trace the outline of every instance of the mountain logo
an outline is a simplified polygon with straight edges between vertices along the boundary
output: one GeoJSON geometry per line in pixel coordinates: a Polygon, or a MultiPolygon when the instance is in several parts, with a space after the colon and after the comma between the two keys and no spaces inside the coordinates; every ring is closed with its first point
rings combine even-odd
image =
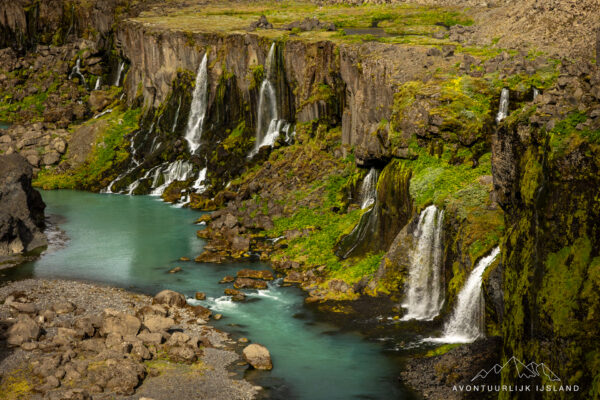
{"type": "Polygon", "coordinates": [[[561,380],[543,363],[539,363],[532,362],[526,365],[517,358],[513,356],[503,365],[496,364],[488,370],[483,369],[470,381],[472,382],[478,379],[485,379],[490,373],[498,374],[506,368],[515,368],[519,378],[526,378],[528,379],[538,377],[544,377],[544,376],[553,382],[560,382],[561,380]]]}

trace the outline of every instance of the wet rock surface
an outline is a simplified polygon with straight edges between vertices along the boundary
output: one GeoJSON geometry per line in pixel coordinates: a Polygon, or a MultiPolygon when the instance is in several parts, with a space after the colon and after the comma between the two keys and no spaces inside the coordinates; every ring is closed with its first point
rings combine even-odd
{"type": "MultiPolygon", "coordinates": [[[[11,390],[10,382],[18,381],[30,388],[29,398],[68,399],[72,398],[103,399],[145,395],[157,399],[187,398],[252,399],[257,389],[244,381],[233,381],[225,368],[240,357],[231,350],[235,343],[225,334],[204,323],[198,324],[191,307],[177,302],[151,305],[153,298],[117,289],[75,282],[35,280],[27,280],[0,287],[0,324],[2,332],[0,372],[11,379],[0,382],[0,396],[11,390]],[[21,376],[21,370],[30,370],[31,374],[21,376]]],[[[166,299],[163,293],[158,300],[166,299]]],[[[172,298],[180,298],[169,293],[172,298]]]]}

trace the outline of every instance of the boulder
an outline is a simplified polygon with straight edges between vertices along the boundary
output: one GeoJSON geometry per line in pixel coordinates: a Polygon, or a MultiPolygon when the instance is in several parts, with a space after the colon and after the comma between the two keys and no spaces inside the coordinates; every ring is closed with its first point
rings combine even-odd
{"type": "Polygon", "coordinates": [[[237,278],[234,283],[234,287],[237,289],[265,289],[268,287],[266,282],[249,278],[237,278]]]}
{"type": "Polygon", "coordinates": [[[271,359],[270,354],[267,348],[259,344],[251,344],[244,348],[243,353],[245,359],[253,368],[261,370],[271,370],[273,367],[271,359]]]}
{"type": "Polygon", "coordinates": [[[138,334],[137,338],[139,339],[145,344],[157,345],[162,343],[162,334],[157,332],[151,332],[145,331],[139,334],[138,334]]]}
{"type": "Polygon", "coordinates": [[[248,29],[249,31],[253,31],[257,29],[273,29],[273,25],[269,22],[268,21],[265,15],[261,15],[257,21],[251,23],[248,29]]]}
{"type": "Polygon", "coordinates": [[[202,292],[196,292],[195,295],[195,299],[198,300],[205,300],[206,298],[206,294],[202,292]]]}
{"type": "Polygon", "coordinates": [[[235,278],[232,276],[225,276],[218,282],[221,284],[229,283],[234,282],[235,278]]]}
{"type": "Polygon", "coordinates": [[[233,301],[241,301],[245,300],[245,295],[244,293],[240,291],[235,289],[228,288],[224,290],[224,294],[230,296],[231,296],[233,301]]]}
{"type": "Polygon", "coordinates": [[[123,359],[119,360],[113,359],[109,359],[96,366],[92,369],[88,369],[88,377],[91,382],[103,387],[108,391],[113,391],[119,395],[130,395],[134,394],[136,388],[145,376],[146,370],[143,365],[131,360],[123,359]]]}
{"type": "Polygon", "coordinates": [[[9,155],[0,155],[0,257],[17,255],[47,245],[46,239],[42,231],[44,227],[44,210],[45,206],[39,193],[31,187],[31,181],[33,174],[32,168],[24,158],[16,153],[9,155]]]}
{"type": "Polygon", "coordinates": [[[26,342],[37,340],[41,334],[40,326],[32,319],[29,316],[21,314],[18,318],[16,322],[11,326],[7,332],[7,343],[12,346],[18,346],[26,342]]]}
{"type": "Polygon", "coordinates": [[[76,307],[72,302],[68,301],[61,301],[63,302],[54,303],[51,308],[56,314],[66,314],[74,311],[76,307]]]}
{"type": "Polygon", "coordinates": [[[149,315],[144,318],[143,323],[145,327],[147,327],[150,332],[156,332],[165,331],[175,324],[175,321],[171,318],[164,317],[156,315],[149,315]]]}
{"type": "Polygon", "coordinates": [[[35,304],[31,303],[12,302],[11,304],[10,302],[10,307],[20,313],[34,314],[37,310],[35,304]]]}
{"type": "Polygon", "coordinates": [[[266,280],[273,280],[274,278],[273,274],[271,271],[267,270],[258,270],[244,269],[237,272],[237,277],[240,278],[248,278],[266,280]]]}
{"type": "Polygon", "coordinates": [[[111,334],[125,336],[131,335],[132,336],[136,336],[140,329],[141,325],[141,321],[136,317],[132,315],[114,311],[109,309],[108,309],[104,311],[104,316],[100,330],[101,335],[106,336],[111,334]]]}
{"type": "Polygon", "coordinates": [[[187,303],[184,295],[180,293],[174,291],[168,290],[163,290],[156,295],[153,300],[153,304],[161,304],[169,306],[184,307],[187,303]]]}
{"type": "Polygon", "coordinates": [[[171,347],[168,351],[169,358],[173,361],[177,362],[186,363],[192,363],[197,360],[197,356],[195,351],[193,347],[189,345],[176,345],[178,346],[171,347]]]}
{"type": "Polygon", "coordinates": [[[194,314],[196,318],[200,318],[206,321],[207,320],[209,319],[212,313],[208,308],[198,305],[194,306],[190,306],[191,310],[194,314]]]}

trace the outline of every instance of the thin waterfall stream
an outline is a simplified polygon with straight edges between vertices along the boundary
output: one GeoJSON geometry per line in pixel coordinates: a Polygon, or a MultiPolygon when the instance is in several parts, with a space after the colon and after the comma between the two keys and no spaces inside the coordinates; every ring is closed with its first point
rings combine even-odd
{"type": "Polygon", "coordinates": [[[278,111],[277,93],[274,84],[277,72],[275,55],[276,49],[275,43],[273,41],[267,56],[265,68],[265,78],[261,84],[259,96],[255,147],[249,155],[250,158],[257,154],[260,148],[264,146],[273,146],[282,131],[288,136],[291,128],[291,124],[284,120],[279,118],[278,111]]]}
{"type": "Polygon", "coordinates": [[[496,122],[498,123],[502,121],[508,116],[509,104],[509,100],[510,92],[508,88],[503,88],[501,92],[500,104],[499,105],[499,110],[496,117],[496,122]]]}

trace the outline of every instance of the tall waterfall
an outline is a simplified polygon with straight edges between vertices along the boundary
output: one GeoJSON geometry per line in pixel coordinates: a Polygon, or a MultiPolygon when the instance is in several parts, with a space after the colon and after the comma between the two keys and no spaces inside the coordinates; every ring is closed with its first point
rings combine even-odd
{"type": "Polygon", "coordinates": [[[255,147],[248,156],[251,157],[258,153],[261,146],[273,146],[281,132],[289,133],[291,125],[284,120],[279,119],[277,107],[277,94],[273,82],[276,77],[275,44],[273,42],[268,53],[265,68],[265,78],[261,84],[259,93],[258,112],[255,147]]]}
{"type": "Polygon", "coordinates": [[[402,305],[408,312],[402,319],[407,320],[413,319],[422,320],[430,320],[438,315],[444,302],[444,284],[442,268],[443,260],[443,247],[442,243],[443,237],[443,219],[444,213],[433,205],[428,207],[421,213],[415,234],[416,244],[409,254],[410,262],[408,284],[408,291],[405,303],[402,305]]]}
{"type": "Polygon", "coordinates": [[[365,177],[360,187],[359,192],[359,202],[361,205],[361,209],[365,209],[371,206],[375,201],[376,196],[377,184],[379,173],[376,168],[371,168],[369,172],[365,177]]]}
{"type": "Polygon", "coordinates": [[[94,90],[100,90],[101,88],[101,77],[99,76],[96,80],[94,88],[94,90]]]}
{"type": "Polygon", "coordinates": [[[73,78],[75,75],[79,80],[81,85],[85,86],[87,89],[87,84],[84,76],[81,72],[81,62],[80,58],[78,58],[75,65],[70,73],[68,77],[69,80],[73,78]]]}
{"type": "Polygon", "coordinates": [[[189,145],[192,154],[197,150],[200,145],[203,125],[207,109],[208,85],[207,62],[207,54],[205,53],[198,70],[195,85],[185,137],[189,145]]]}
{"type": "Polygon", "coordinates": [[[125,64],[124,61],[121,61],[118,66],[118,67],[115,79],[113,86],[120,86],[121,82],[121,79],[125,64]]]}
{"type": "Polygon", "coordinates": [[[508,115],[509,101],[509,95],[510,93],[508,88],[503,88],[501,94],[499,109],[498,113],[496,117],[496,122],[500,122],[505,119],[508,115]]]}
{"type": "Polygon", "coordinates": [[[456,306],[450,319],[445,326],[442,338],[432,339],[434,341],[448,343],[468,343],[472,342],[484,334],[484,313],[485,307],[482,289],[482,278],[483,274],[489,265],[493,262],[500,252],[500,248],[496,247],[489,255],[481,259],[471,273],[465,284],[459,293],[457,300],[456,306]]]}

